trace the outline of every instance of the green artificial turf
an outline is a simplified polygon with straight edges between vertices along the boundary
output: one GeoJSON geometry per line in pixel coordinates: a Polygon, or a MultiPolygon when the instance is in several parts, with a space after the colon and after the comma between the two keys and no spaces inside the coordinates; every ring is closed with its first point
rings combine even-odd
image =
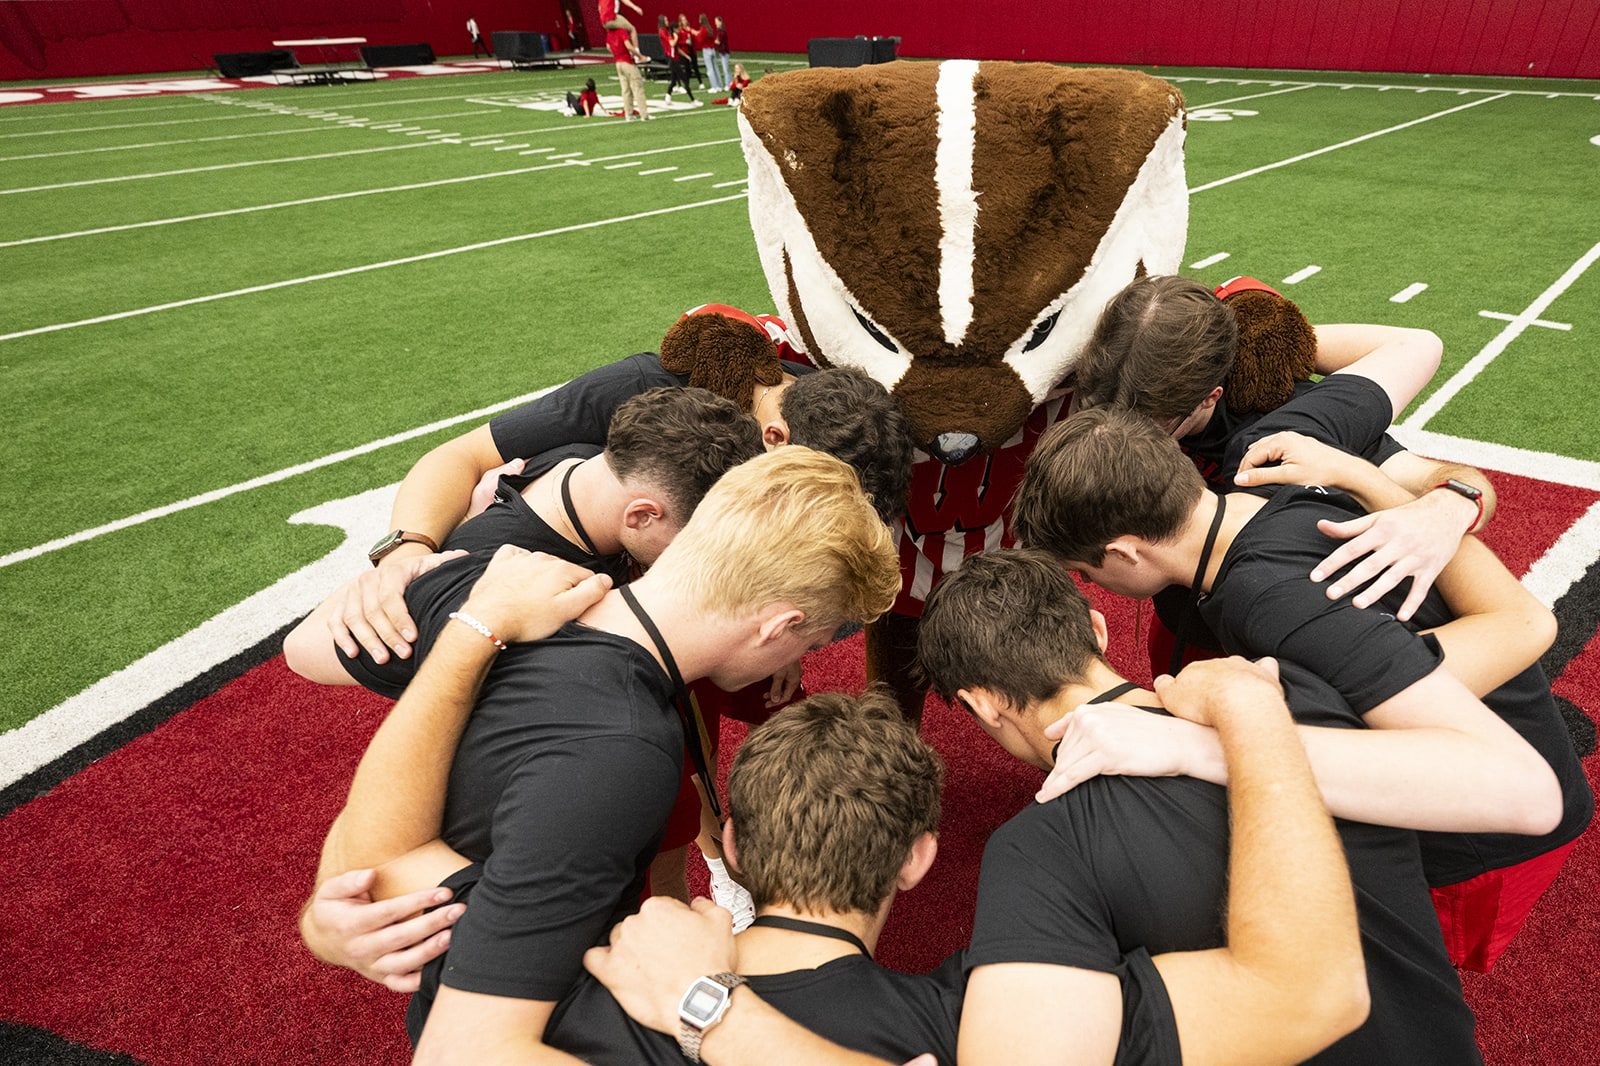
{"type": "MultiPolygon", "coordinates": [[[[0,341],[0,417],[6,425],[0,555],[525,394],[655,343],[681,310],[711,300],[763,310],[771,307],[739,198],[743,162],[731,111],[673,113],[649,124],[589,121],[503,105],[515,98],[559,95],[593,73],[605,93],[615,85],[596,70],[451,76],[329,88],[296,88],[0,108],[0,190],[69,187],[0,193],[0,244],[221,212],[239,213],[0,247],[0,335],[455,249],[455,254],[0,341]],[[427,137],[369,128],[390,121],[501,144],[421,144],[427,137]],[[304,115],[311,110],[370,121],[361,129],[304,115]],[[618,223],[617,218],[675,207],[687,209],[618,223]],[[193,173],[103,181],[175,170],[193,173]]],[[[1274,284],[1312,263],[1322,271],[1285,291],[1316,321],[1374,321],[1433,328],[1447,344],[1439,385],[1506,327],[1478,311],[1521,312],[1599,238],[1591,202],[1599,156],[1594,99],[1515,94],[1195,193],[1184,266],[1225,251],[1228,259],[1188,272],[1209,282],[1248,272],[1274,284]],[[1388,298],[1415,281],[1430,287],[1405,305],[1388,298]]],[[[0,731],[14,727],[333,549],[342,533],[285,521],[300,510],[399,480],[418,456],[463,425],[0,569],[0,731]]],[[[1600,93],[1592,82],[1165,69],[1196,113],[1211,105],[1235,109],[1230,121],[1191,121],[1187,154],[1192,189],[1486,98],[1486,93],[1379,91],[1374,85],[1600,93]]],[[[1528,329],[1427,428],[1600,461],[1588,405],[1600,283],[1591,270],[1543,315],[1573,330],[1528,329]]],[[[794,57],[750,57],[751,71],[790,69],[794,57]]]]}

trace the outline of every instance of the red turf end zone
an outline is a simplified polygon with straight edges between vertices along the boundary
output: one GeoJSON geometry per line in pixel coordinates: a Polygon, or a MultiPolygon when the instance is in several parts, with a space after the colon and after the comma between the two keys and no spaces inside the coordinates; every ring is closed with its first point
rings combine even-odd
{"type": "MultiPolygon", "coordinates": [[[[161,1066],[206,1062],[327,1063],[406,1061],[401,997],[315,962],[298,946],[293,923],[308,886],[323,829],[334,814],[358,755],[388,703],[358,690],[319,689],[292,676],[276,657],[0,821],[0,852],[9,855],[0,928],[11,978],[0,990],[0,1016],[161,1066]]],[[[1465,981],[1490,1066],[1521,1066],[1528,1062],[1600,1063],[1600,1007],[1593,995],[1594,960],[1600,956],[1600,920],[1591,904],[1600,888],[1600,836],[1591,829],[1494,973],[1465,981]]],[[[882,961],[908,969],[927,968],[964,943],[969,933],[978,862],[986,835],[1028,801],[1041,775],[1010,760],[963,715],[931,699],[924,731],[950,764],[939,859],[925,885],[901,898],[879,946],[882,961]]],[[[1488,538],[1518,573],[1540,555],[1600,494],[1496,474],[1502,510],[1488,538]]],[[[807,659],[805,684],[813,692],[862,684],[860,637],[807,659]]],[[[1600,704],[1600,643],[1592,640],[1556,682],[1556,691],[1593,715],[1600,704]]],[[[1112,660],[1140,679],[1143,659],[1129,604],[1096,594],[1115,635],[1112,660]]],[[[744,730],[733,722],[724,729],[723,772],[744,730]]],[[[1584,760],[1592,784],[1600,781],[1600,758],[1584,760]]]]}
{"type": "MultiPolygon", "coordinates": [[[[7,89],[0,86],[0,107],[78,101],[102,101],[247,89],[290,87],[289,71],[280,76],[270,75],[238,79],[216,77],[147,79],[115,82],[105,81],[71,85],[54,85],[7,89]]],[[[361,82],[495,72],[509,69],[491,61],[444,62],[423,66],[401,67],[353,71],[361,82]]],[[[609,57],[578,55],[565,61],[575,66],[603,65],[611,62],[609,57]]]]}

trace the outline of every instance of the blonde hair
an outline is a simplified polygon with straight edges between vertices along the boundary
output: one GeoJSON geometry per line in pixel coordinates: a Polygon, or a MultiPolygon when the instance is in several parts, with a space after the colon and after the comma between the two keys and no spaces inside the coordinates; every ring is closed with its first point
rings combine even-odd
{"type": "Polygon", "coordinates": [[[781,602],[803,611],[810,626],[874,620],[891,606],[900,587],[898,559],[890,530],[878,516],[852,468],[834,456],[791,444],[737,465],[718,480],[652,569],[665,581],[705,612],[729,617],[781,602]]]}

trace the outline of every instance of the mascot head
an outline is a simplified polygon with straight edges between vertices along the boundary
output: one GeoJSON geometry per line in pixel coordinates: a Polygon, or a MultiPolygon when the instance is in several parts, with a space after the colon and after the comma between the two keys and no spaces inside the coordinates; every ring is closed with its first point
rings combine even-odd
{"type": "Polygon", "coordinates": [[[1180,94],[1165,82],[1139,73],[997,62],[950,61],[797,71],[763,78],[744,95],[739,122],[749,169],[749,207],[759,255],[776,305],[820,365],[859,367],[892,391],[923,450],[951,464],[1005,444],[1070,371],[1106,303],[1137,275],[1176,271],[1186,238],[1187,200],[1182,154],[1185,120],[1180,94]]]}

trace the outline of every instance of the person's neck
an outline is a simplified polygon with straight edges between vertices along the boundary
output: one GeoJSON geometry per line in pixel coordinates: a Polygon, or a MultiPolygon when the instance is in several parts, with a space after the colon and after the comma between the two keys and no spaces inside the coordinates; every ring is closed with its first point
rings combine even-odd
{"type": "MultiPolygon", "coordinates": [[[[611,469],[603,454],[582,461],[572,472],[570,485],[574,511],[599,555],[607,556],[620,554],[623,549],[619,532],[630,497],[611,469]]],[[[561,528],[574,543],[581,545],[581,541],[561,504],[561,528]]],[[[557,483],[557,501],[561,500],[557,483]]]]}
{"type": "Polygon", "coordinates": [[[778,418],[781,413],[781,398],[786,389],[796,381],[796,377],[784,371],[779,383],[771,386],[757,385],[752,395],[750,414],[763,425],[770,421],[778,418]]]}
{"type": "MultiPolygon", "coordinates": [[[[822,935],[754,925],[738,935],[739,972],[744,975],[775,974],[815,968],[840,958],[860,953],[851,942],[822,935]]],[[[877,914],[804,909],[782,903],[757,908],[757,917],[770,915],[807,921],[847,931],[855,935],[873,952],[887,917],[889,906],[881,907],[877,914]]]]}
{"type": "MultiPolygon", "coordinates": [[[[640,607],[660,631],[685,684],[706,677],[740,636],[740,626],[736,621],[710,615],[688,602],[657,571],[653,570],[627,585],[640,607]]],[[[616,588],[577,619],[584,625],[630,639],[639,644],[665,669],[665,660],[652,638],[616,588]]]]}
{"type": "MultiPolygon", "coordinates": [[[[1036,755],[1034,765],[1047,769],[1053,765],[1053,754],[1057,742],[1045,736],[1044,728],[1071,712],[1127,681],[1103,660],[1094,659],[1079,681],[1066,684],[1057,693],[1034,708],[1027,738],[1036,755]]],[[[1112,702],[1132,704],[1142,706],[1161,706],[1158,696],[1151,690],[1136,688],[1117,696],[1112,702]]]]}
{"type": "MultiPolygon", "coordinates": [[[[1221,496],[1207,489],[1202,494],[1185,526],[1169,545],[1155,545],[1151,554],[1161,573],[1173,584],[1190,587],[1194,580],[1217,509],[1223,505],[1221,496]]],[[[1264,500],[1249,494],[1227,494],[1225,511],[1197,591],[1209,594],[1230,547],[1242,529],[1264,504],[1264,500]]]]}

